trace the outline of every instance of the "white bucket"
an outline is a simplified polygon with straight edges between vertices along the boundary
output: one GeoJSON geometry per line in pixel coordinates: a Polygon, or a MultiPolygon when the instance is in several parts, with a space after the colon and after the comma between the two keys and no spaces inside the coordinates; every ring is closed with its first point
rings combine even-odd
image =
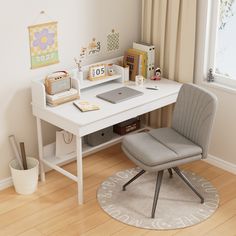
{"type": "Polygon", "coordinates": [[[16,159],[12,160],[9,164],[9,166],[11,170],[12,177],[14,186],[17,193],[26,195],[27,194],[31,194],[36,191],[38,183],[39,162],[36,158],[27,157],[27,165],[28,169],[24,170],[20,169],[20,165],[16,159]]]}

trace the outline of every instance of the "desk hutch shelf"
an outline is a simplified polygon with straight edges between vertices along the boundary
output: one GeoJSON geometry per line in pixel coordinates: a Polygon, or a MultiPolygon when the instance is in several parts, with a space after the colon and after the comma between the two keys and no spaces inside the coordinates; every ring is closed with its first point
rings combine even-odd
{"type": "Polygon", "coordinates": [[[106,76],[105,78],[94,81],[92,81],[87,79],[83,79],[83,80],[80,85],[80,90],[81,90],[95,86],[105,83],[115,80],[121,80],[122,78],[120,74],[116,74],[111,76],[106,76]]]}
{"type": "Polygon", "coordinates": [[[78,79],[80,82],[80,90],[84,90],[84,89],[99,85],[105,83],[116,80],[116,81],[120,83],[124,83],[125,80],[126,82],[129,78],[128,79],[129,68],[126,67],[125,69],[124,67],[117,65],[120,64],[122,60],[123,62],[123,57],[119,57],[112,59],[96,63],[84,66],[81,68],[81,72],[78,72],[78,69],[74,69],[70,72],[73,76],[73,78],[78,79]],[[108,76],[108,75],[101,79],[93,80],[94,81],[87,79],[88,77],[90,67],[97,65],[101,65],[102,64],[106,65],[111,64],[113,64],[113,68],[115,73],[114,75],[108,76]]]}

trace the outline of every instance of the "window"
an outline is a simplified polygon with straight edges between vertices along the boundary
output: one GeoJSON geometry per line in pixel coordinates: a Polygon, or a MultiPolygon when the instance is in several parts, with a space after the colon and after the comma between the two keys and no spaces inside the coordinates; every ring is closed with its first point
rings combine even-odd
{"type": "MultiPolygon", "coordinates": [[[[213,74],[214,78],[216,82],[230,86],[236,88],[236,0],[213,0],[212,3],[212,9],[211,20],[210,29],[211,27],[209,50],[209,70],[211,67],[213,74]]],[[[208,71],[208,80],[209,78],[210,73],[208,71]]]]}

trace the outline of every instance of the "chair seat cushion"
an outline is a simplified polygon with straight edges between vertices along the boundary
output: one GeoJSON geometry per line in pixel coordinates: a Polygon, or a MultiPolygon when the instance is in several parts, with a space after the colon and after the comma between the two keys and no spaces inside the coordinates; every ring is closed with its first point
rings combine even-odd
{"type": "Polygon", "coordinates": [[[160,128],[158,129],[154,129],[149,132],[149,134],[161,143],[176,153],[176,154],[179,158],[183,158],[197,155],[202,154],[202,148],[199,146],[195,144],[171,128],[160,128]]]}
{"type": "Polygon", "coordinates": [[[153,137],[149,134],[144,132],[142,133],[128,135],[124,137],[122,143],[122,147],[126,149],[130,155],[131,155],[136,159],[145,165],[149,166],[153,166],[158,165],[162,163],[168,162],[177,158],[177,154],[162,144],[160,143],[153,137]]]}
{"type": "Polygon", "coordinates": [[[160,129],[156,129],[151,131],[147,133],[145,132],[136,134],[128,135],[124,137],[122,143],[122,147],[134,158],[139,161],[145,165],[150,167],[167,163],[173,161],[179,160],[187,157],[191,157],[202,153],[202,149],[172,129],[170,128],[162,128],[160,129]]]}

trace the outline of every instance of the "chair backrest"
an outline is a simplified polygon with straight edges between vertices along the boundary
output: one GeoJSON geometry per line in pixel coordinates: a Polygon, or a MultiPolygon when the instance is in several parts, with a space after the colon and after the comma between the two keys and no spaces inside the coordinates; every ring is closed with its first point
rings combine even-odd
{"type": "Polygon", "coordinates": [[[172,128],[196,144],[200,146],[203,150],[202,158],[206,158],[207,156],[208,149],[212,127],[216,111],[217,99],[215,95],[209,92],[204,89],[192,84],[184,84],[181,88],[178,96],[173,115],[172,124],[172,128]]]}

